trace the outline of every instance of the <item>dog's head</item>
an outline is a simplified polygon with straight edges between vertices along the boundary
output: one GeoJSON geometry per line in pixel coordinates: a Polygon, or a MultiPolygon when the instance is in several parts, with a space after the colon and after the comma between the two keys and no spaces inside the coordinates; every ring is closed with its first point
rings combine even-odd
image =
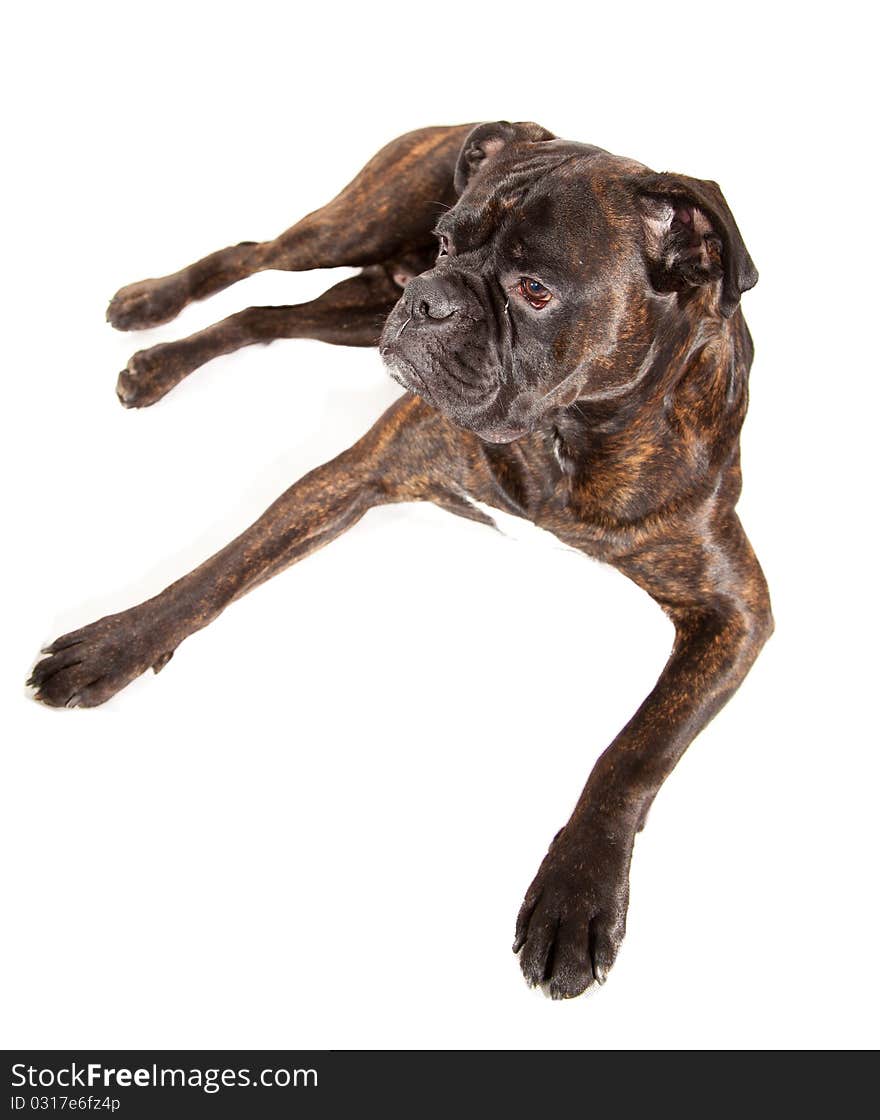
{"type": "Polygon", "coordinates": [[[638,377],[663,321],[684,313],[698,291],[710,293],[698,306],[701,314],[729,318],[736,311],[741,293],[754,285],[758,276],[718,184],[662,173],[592,146],[559,140],[537,124],[500,122],[477,126],[465,141],[454,176],[458,202],[437,221],[438,257],[434,267],[409,282],[386,324],[379,347],[392,376],[461,425],[492,442],[508,442],[538,428],[551,413],[577,400],[621,393],[638,377]]]}

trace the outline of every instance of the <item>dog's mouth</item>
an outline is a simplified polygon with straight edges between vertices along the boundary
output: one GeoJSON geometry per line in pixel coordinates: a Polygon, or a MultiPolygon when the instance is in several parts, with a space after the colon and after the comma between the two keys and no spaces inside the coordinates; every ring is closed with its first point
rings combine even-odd
{"type": "Polygon", "coordinates": [[[391,378],[408,391],[416,393],[434,403],[427,385],[412,362],[395,352],[392,345],[380,345],[380,355],[391,378]]]}
{"type": "Polygon", "coordinates": [[[417,394],[460,427],[473,433],[486,442],[499,444],[512,442],[528,434],[530,429],[522,425],[500,424],[489,421],[488,413],[497,395],[495,390],[477,390],[470,400],[452,376],[453,391],[449,394],[430,385],[421,374],[416,364],[399,353],[390,344],[380,347],[380,354],[391,378],[409,392],[417,394]]]}
{"type": "Polygon", "coordinates": [[[473,429],[478,436],[486,442],[498,444],[509,443],[521,438],[529,433],[529,429],[522,427],[515,427],[504,426],[500,427],[481,429],[473,429]]]}
{"type": "Polygon", "coordinates": [[[380,346],[380,354],[391,377],[406,390],[416,393],[446,415],[459,420],[468,415],[477,416],[486,411],[493,401],[496,391],[491,385],[477,385],[464,380],[448,369],[439,374],[436,370],[429,381],[421,371],[419,363],[404,355],[392,344],[380,346]]]}

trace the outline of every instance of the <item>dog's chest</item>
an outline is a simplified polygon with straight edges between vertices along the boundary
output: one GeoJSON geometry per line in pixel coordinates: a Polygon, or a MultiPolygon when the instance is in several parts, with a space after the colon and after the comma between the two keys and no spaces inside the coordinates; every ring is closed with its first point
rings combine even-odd
{"type": "MultiPolygon", "coordinates": [[[[555,548],[569,546],[601,559],[611,559],[626,548],[627,542],[615,527],[613,516],[604,516],[594,496],[591,480],[583,476],[583,452],[577,460],[563,432],[553,429],[509,445],[483,445],[483,462],[488,471],[488,486],[484,494],[472,493],[468,496],[510,538],[533,543],[539,540],[555,548]]],[[[597,462],[597,474],[604,479],[603,464],[597,462]]]]}

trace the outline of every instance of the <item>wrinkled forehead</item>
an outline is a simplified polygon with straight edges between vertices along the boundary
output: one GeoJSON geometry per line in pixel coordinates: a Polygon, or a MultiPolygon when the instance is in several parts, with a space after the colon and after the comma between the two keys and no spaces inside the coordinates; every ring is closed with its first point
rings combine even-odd
{"type": "Polygon", "coordinates": [[[638,162],[614,156],[598,147],[561,141],[514,145],[485,176],[478,177],[456,206],[439,221],[437,231],[453,238],[457,253],[475,252],[490,242],[507,257],[537,262],[546,257],[575,270],[584,263],[582,248],[598,241],[607,242],[633,224],[634,211],[627,179],[647,169],[638,162]]]}

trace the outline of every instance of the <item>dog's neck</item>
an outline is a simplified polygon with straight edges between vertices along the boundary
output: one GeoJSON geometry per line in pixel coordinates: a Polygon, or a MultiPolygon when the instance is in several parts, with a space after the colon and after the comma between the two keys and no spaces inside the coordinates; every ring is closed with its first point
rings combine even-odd
{"type": "MultiPolygon", "coordinates": [[[[623,501],[614,497],[615,485],[622,496],[635,476],[642,478],[652,470],[655,455],[672,453],[692,479],[694,457],[704,463],[703,473],[707,479],[727,461],[735,447],[745,413],[751,342],[743,318],[738,312],[733,318],[677,316],[661,326],[646,353],[636,378],[629,376],[629,386],[621,393],[592,396],[587,393],[548,417],[548,448],[571,483],[572,495],[591,504],[597,490],[623,513],[623,501]]],[[[675,477],[658,478],[656,489],[669,488],[670,494],[678,488],[675,477]]]]}

